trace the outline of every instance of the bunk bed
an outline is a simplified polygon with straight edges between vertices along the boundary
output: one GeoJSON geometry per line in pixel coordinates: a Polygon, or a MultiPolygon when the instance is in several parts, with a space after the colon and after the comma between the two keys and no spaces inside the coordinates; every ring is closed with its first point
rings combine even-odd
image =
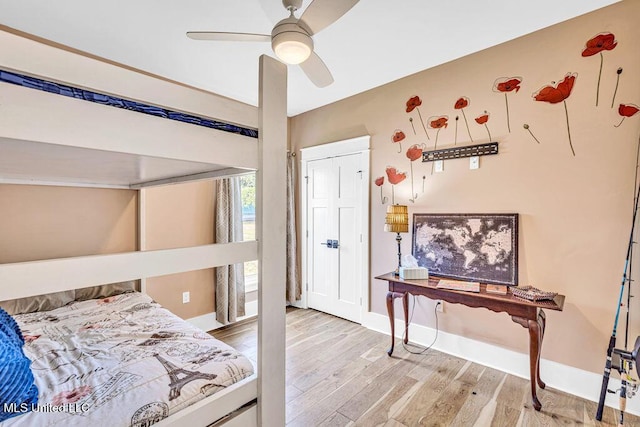
{"type": "MultiPolygon", "coordinates": [[[[0,80],[0,183],[139,189],[138,252],[0,264],[0,301],[9,300],[138,279],[143,294],[146,278],[244,262],[259,259],[258,326],[258,357],[256,373],[161,420],[157,425],[224,425],[229,426],[284,425],[284,327],[285,239],[284,234],[287,125],[286,120],[286,66],[268,57],[260,57],[259,106],[255,107],[142,73],[41,40],[0,25],[0,68],[12,79],[25,78],[25,85],[0,80]],[[257,170],[256,241],[209,245],[185,248],[146,251],[144,239],[144,190],[152,186],[237,175],[248,170],[257,170]],[[60,85],[67,93],[62,97],[48,86],[60,85]],[[125,100],[116,109],[108,99],[125,100]],[[140,106],[154,106],[148,111],[135,110],[140,106]],[[263,197],[263,188],[269,188],[269,197],[263,197]],[[33,90],[39,83],[43,90],[33,90]]],[[[128,293],[114,299],[129,300],[128,293]]]]}

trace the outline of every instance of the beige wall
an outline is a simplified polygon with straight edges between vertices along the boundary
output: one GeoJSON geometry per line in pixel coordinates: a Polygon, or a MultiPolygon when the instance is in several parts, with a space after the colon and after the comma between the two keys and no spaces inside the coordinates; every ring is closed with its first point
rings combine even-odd
{"type": "MultiPolygon", "coordinates": [[[[137,239],[137,191],[128,190],[20,185],[0,185],[0,210],[2,217],[0,224],[0,263],[9,263],[88,255],[135,251],[137,239]]],[[[146,250],[152,250],[214,244],[214,219],[215,185],[213,180],[146,189],[146,250]]],[[[192,318],[215,311],[214,297],[215,277],[213,268],[151,278],[147,279],[147,293],[159,303],[182,318],[192,318]],[[190,303],[182,304],[182,292],[190,291],[190,303]]],[[[247,302],[256,300],[256,292],[247,294],[247,302]]]]}
{"type": "MultiPolygon", "coordinates": [[[[2,217],[0,224],[0,262],[5,263],[110,253],[135,251],[137,238],[137,191],[85,188],[14,185],[0,185],[0,210],[2,217]]],[[[213,243],[213,217],[214,189],[213,180],[146,189],[147,250],[193,246],[213,243]]],[[[189,318],[209,313],[214,311],[214,281],[213,268],[197,271],[151,278],[147,282],[147,292],[158,302],[179,316],[189,318]],[[191,303],[182,304],[182,294],[185,290],[191,292],[191,303]]]]}
{"type": "Polygon", "coordinates": [[[132,251],[136,249],[136,218],[137,200],[136,191],[87,188],[53,187],[22,185],[0,185],[0,257],[0,263],[7,263],[78,256],[132,251]]]}
{"type": "MultiPolygon", "coordinates": [[[[214,181],[209,180],[189,183],[152,188],[145,190],[146,206],[146,250],[194,246],[214,243],[214,212],[215,190],[214,181]]],[[[213,268],[152,278],[147,280],[147,293],[159,303],[180,317],[189,318],[209,313],[215,311],[214,296],[214,283],[215,277],[213,268]],[[190,291],[190,303],[182,304],[182,292],[190,291]]]]}
{"type": "MultiPolygon", "coordinates": [[[[444,173],[430,175],[431,164],[414,162],[416,188],[421,188],[420,177],[427,175],[425,191],[413,205],[410,201],[410,177],[396,187],[396,202],[409,205],[410,213],[451,212],[516,212],[520,213],[519,282],[559,292],[567,296],[564,313],[548,312],[548,328],[542,357],[600,374],[615,312],[631,219],[635,157],[640,127],[640,114],[626,119],[622,126],[614,129],[620,118],[616,109],[619,102],[640,104],[640,57],[637,52],[640,30],[634,17],[640,16],[640,2],[623,2],[504,44],[425,71],[322,108],[291,118],[291,142],[295,149],[367,134],[372,135],[371,186],[371,311],[384,314],[385,285],[372,277],[392,270],[396,264],[394,234],[383,232],[385,207],[373,182],[390,165],[409,172],[409,161],[404,154],[410,145],[425,143],[433,149],[435,131],[431,130],[431,141],[426,140],[416,112],[410,115],[405,112],[405,102],[417,94],[422,98],[421,116],[449,115],[449,127],[440,131],[438,148],[453,146],[456,110],[452,106],[461,95],[471,100],[465,112],[476,144],[489,141],[486,130],[473,120],[486,109],[491,115],[488,124],[494,140],[500,143],[500,155],[482,157],[480,170],[470,171],[467,159],[446,161],[444,173]],[[531,95],[542,87],[563,78],[567,72],[579,73],[572,93],[567,101],[575,158],[569,149],[563,104],[551,104],[534,101],[531,95]],[[614,50],[604,52],[604,64],[599,107],[594,107],[599,57],[580,57],[587,39],[607,30],[614,33],[619,43],[614,50]],[[491,91],[495,79],[510,76],[522,76],[521,91],[510,93],[511,133],[507,132],[504,95],[491,91]],[[402,154],[390,138],[396,128],[406,132],[402,154]],[[615,108],[610,109],[617,67],[623,67],[615,108]],[[541,143],[537,144],[522,126],[527,123],[541,143]],[[408,117],[413,117],[417,135],[413,133],[408,117]]],[[[504,314],[448,305],[438,324],[445,331],[527,353],[528,335],[504,314]]],[[[470,144],[466,129],[460,114],[458,145],[470,144]]],[[[417,316],[417,322],[435,327],[433,314],[417,316]]],[[[403,253],[410,253],[411,235],[407,234],[403,240],[403,253]]],[[[429,42],[422,50],[411,54],[428,56],[429,42]]],[[[385,176],[384,193],[390,197],[390,188],[385,176]]],[[[419,301],[425,312],[433,304],[419,301]]],[[[634,309],[635,323],[640,307],[634,309]]]]}

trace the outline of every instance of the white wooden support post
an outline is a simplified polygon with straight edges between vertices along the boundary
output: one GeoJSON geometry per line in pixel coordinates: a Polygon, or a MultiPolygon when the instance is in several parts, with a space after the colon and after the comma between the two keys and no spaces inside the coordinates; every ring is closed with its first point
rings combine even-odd
{"type": "Polygon", "coordinates": [[[258,297],[258,424],[267,427],[281,427],[285,425],[285,320],[286,234],[286,160],[287,136],[287,69],[285,65],[270,57],[262,55],[259,61],[259,143],[257,181],[257,232],[259,264],[258,277],[259,282],[258,297]]]}
{"type": "MultiPolygon", "coordinates": [[[[147,249],[146,242],[146,189],[140,189],[137,193],[137,202],[138,200],[137,213],[138,216],[137,221],[137,251],[144,251],[147,249]]],[[[140,292],[145,293],[147,292],[146,285],[147,278],[143,276],[140,280],[140,292]]]]}

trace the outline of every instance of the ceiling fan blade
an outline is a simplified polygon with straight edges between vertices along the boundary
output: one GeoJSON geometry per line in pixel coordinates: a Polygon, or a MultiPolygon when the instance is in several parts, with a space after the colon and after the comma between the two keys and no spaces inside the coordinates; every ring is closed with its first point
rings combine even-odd
{"type": "Polygon", "coordinates": [[[312,52],[310,57],[300,65],[303,71],[316,86],[320,88],[326,87],[334,82],[333,76],[326,65],[318,55],[314,52],[312,52]]]}
{"type": "Polygon", "coordinates": [[[271,42],[271,36],[263,34],[223,32],[191,31],[186,33],[187,37],[196,40],[221,41],[247,41],[252,42],[256,41],[261,42],[271,42]]]}
{"type": "Polygon", "coordinates": [[[300,19],[308,28],[311,32],[312,35],[320,31],[329,25],[336,21],[357,4],[359,0],[314,0],[306,9],[300,19]]]}

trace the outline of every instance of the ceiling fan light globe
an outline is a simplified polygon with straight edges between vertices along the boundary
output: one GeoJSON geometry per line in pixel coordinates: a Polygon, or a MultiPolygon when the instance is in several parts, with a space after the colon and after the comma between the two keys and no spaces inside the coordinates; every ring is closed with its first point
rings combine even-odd
{"type": "Polygon", "coordinates": [[[311,39],[308,35],[297,32],[283,32],[273,37],[272,42],[272,47],[277,57],[284,62],[291,65],[300,64],[308,59],[313,49],[313,43],[311,39]]]}

